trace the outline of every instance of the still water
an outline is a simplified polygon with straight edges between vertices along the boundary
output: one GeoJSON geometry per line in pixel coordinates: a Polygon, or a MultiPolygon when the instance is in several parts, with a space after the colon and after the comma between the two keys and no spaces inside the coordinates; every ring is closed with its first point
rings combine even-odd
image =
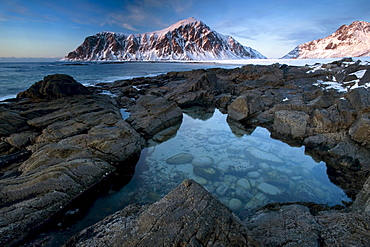
{"type": "MultiPolygon", "coordinates": [[[[249,130],[227,120],[227,115],[223,114],[218,110],[198,108],[185,109],[182,123],[165,130],[150,141],[150,146],[142,150],[140,158],[136,166],[134,175],[129,183],[120,189],[113,189],[103,196],[96,199],[87,212],[83,210],[83,215],[78,216],[81,212],[80,208],[74,208],[66,213],[65,217],[76,215],[79,220],[71,225],[62,221],[57,222],[58,230],[53,230],[47,234],[52,236],[50,246],[60,245],[76,233],[132,203],[144,204],[155,202],[165,195],[187,178],[194,179],[217,197],[243,220],[260,207],[272,202],[313,202],[331,205],[341,205],[343,201],[350,201],[342,189],[330,182],[326,173],[326,165],[322,162],[317,162],[304,153],[304,147],[292,147],[280,141],[270,138],[269,130],[259,127],[249,130]]],[[[127,117],[128,113],[123,110],[123,117],[127,117]]]]}
{"type": "Polygon", "coordinates": [[[242,218],[250,212],[268,203],[275,202],[312,202],[331,205],[341,205],[343,201],[350,201],[342,189],[330,182],[326,173],[326,166],[324,162],[317,162],[304,153],[304,147],[292,147],[280,141],[270,138],[270,132],[264,128],[257,127],[250,134],[242,133],[227,123],[227,116],[216,109],[214,112],[203,115],[200,119],[191,111],[184,115],[182,124],[174,130],[174,137],[164,142],[160,143],[153,141],[150,146],[142,151],[140,159],[136,167],[136,172],[130,183],[117,192],[98,200],[90,212],[91,216],[101,213],[103,208],[117,207],[122,208],[130,203],[151,203],[158,200],[169,192],[186,178],[190,178],[204,185],[204,187],[216,196],[226,205],[242,218]]]}

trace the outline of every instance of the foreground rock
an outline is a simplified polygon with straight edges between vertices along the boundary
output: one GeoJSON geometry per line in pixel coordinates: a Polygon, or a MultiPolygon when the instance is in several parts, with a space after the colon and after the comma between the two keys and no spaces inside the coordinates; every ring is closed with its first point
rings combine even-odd
{"type": "Polygon", "coordinates": [[[132,205],[117,213],[106,218],[97,224],[83,231],[78,235],[69,240],[65,246],[150,246],[154,244],[158,246],[259,246],[249,235],[248,232],[239,219],[224,205],[220,201],[207,191],[203,187],[192,180],[186,180],[166,196],[159,201],[149,206],[138,206],[132,205]]]}
{"type": "MultiPolygon", "coordinates": [[[[127,159],[139,153],[143,144],[141,137],[127,122],[123,121],[115,100],[103,95],[84,95],[88,90],[79,84],[77,88],[83,88],[82,92],[74,91],[74,96],[58,98],[63,95],[58,89],[49,95],[55,95],[57,99],[44,101],[43,98],[21,99],[17,103],[2,105],[1,112],[0,129],[5,131],[0,132],[0,169],[0,212],[2,216],[0,222],[0,246],[14,244],[47,222],[50,218],[63,210],[69,203],[100,182],[108,175],[121,167],[126,167],[133,172],[133,165],[124,163],[127,159]]],[[[30,96],[30,92],[18,95],[19,97],[30,96]]],[[[59,88],[63,88],[63,81],[58,81],[59,88]]],[[[71,85],[68,76],[66,88],[71,85]]]]}
{"type": "MultiPolygon", "coordinates": [[[[370,234],[367,230],[370,226],[370,217],[367,213],[341,212],[336,210],[314,211],[315,204],[311,204],[311,208],[301,205],[272,205],[268,208],[259,211],[254,215],[241,222],[231,211],[209,192],[192,180],[186,180],[162,199],[151,205],[143,206],[131,205],[72,237],[65,246],[150,246],[154,243],[161,246],[322,246],[367,246],[370,234]]],[[[317,209],[324,210],[325,206],[316,205],[317,209]]]]}

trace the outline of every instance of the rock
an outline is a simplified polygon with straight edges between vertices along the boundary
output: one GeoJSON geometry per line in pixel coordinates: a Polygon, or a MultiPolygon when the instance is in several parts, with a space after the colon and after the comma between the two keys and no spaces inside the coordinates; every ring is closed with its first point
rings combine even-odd
{"type": "Polygon", "coordinates": [[[250,171],[252,172],[248,172],[247,175],[250,179],[251,178],[255,179],[260,177],[261,176],[259,172],[255,171],[250,171]]]}
{"type": "Polygon", "coordinates": [[[370,92],[368,89],[361,87],[360,87],[352,90],[345,94],[345,98],[349,101],[353,108],[360,112],[369,111],[370,107],[370,92]]]}
{"type": "Polygon", "coordinates": [[[167,159],[166,162],[168,164],[172,164],[172,165],[188,163],[192,162],[193,158],[193,156],[191,154],[187,153],[181,153],[167,159]]]}
{"type": "Polygon", "coordinates": [[[241,149],[237,147],[233,146],[229,147],[225,150],[229,153],[232,154],[237,154],[241,152],[241,149]]]}
{"type": "Polygon", "coordinates": [[[248,227],[248,228],[261,246],[320,246],[319,238],[320,226],[315,219],[310,213],[308,208],[297,205],[293,205],[291,206],[283,206],[280,210],[272,211],[262,211],[254,216],[243,221],[244,225],[248,227]]]}
{"type": "Polygon", "coordinates": [[[260,163],[259,162],[258,167],[265,171],[268,171],[272,168],[266,163],[260,163]]]}
{"type": "Polygon", "coordinates": [[[239,199],[235,198],[233,198],[229,200],[227,205],[231,210],[236,211],[240,210],[242,207],[242,203],[239,199]]]}
{"type": "Polygon", "coordinates": [[[274,130],[275,131],[280,134],[285,135],[291,138],[296,139],[301,139],[305,137],[306,135],[306,130],[309,120],[309,116],[307,113],[299,111],[292,111],[283,110],[275,112],[274,122],[273,126],[274,130]]]}
{"type": "Polygon", "coordinates": [[[17,98],[43,99],[54,99],[61,98],[69,96],[81,94],[85,94],[85,95],[90,93],[86,87],[81,84],[77,82],[70,76],[62,74],[55,74],[44,77],[44,79],[34,84],[27,90],[18,94],[17,98]]]}
{"type": "Polygon", "coordinates": [[[229,189],[228,186],[224,185],[226,184],[221,184],[221,185],[217,187],[216,191],[217,195],[222,196],[220,197],[224,196],[229,189]]]}
{"type": "MultiPolygon", "coordinates": [[[[139,134],[126,122],[120,116],[119,109],[113,100],[103,95],[78,95],[47,101],[25,103],[21,101],[7,106],[22,109],[21,113],[14,110],[6,111],[9,119],[14,120],[14,126],[22,122],[26,127],[20,127],[1,139],[9,143],[2,148],[2,152],[12,152],[0,158],[0,167],[9,170],[1,170],[1,175],[0,198],[0,213],[4,216],[0,228],[0,245],[13,245],[36,229],[42,226],[78,197],[116,170],[116,166],[125,166],[124,170],[131,171],[130,165],[123,162],[138,154],[141,150],[143,143],[139,134]],[[16,153],[11,147],[22,149],[16,153]]],[[[6,121],[0,122],[0,131],[7,125],[6,121]]]]}
{"type": "Polygon", "coordinates": [[[229,209],[200,185],[191,180],[186,180],[158,202],[148,206],[129,206],[85,230],[84,230],[69,240],[66,246],[98,246],[102,245],[115,246],[152,246],[153,244],[163,246],[179,246],[188,244],[194,246],[251,246],[256,244],[253,239],[249,238],[248,233],[245,228],[237,218],[231,213],[229,209]]]}
{"type": "MultiPolygon", "coordinates": [[[[236,183],[236,186],[248,190],[252,187],[251,186],[248,180],[244,178],[240,178],[242,179],[238,179],[236,183]]],[[[249,171],[248,176],[252,175],[252,179],[254,174],[249,174],[251,173],[255,173],[253,172],[250,172],[249,171]]],[[[259,173],[258,175],[257,179],[259,177],[259,173]]]]}
{"type": "Polygon", "coordinates": [[[248,117],[249,113],[249,110],[247,100],[244,96],[238,96],[228,107],[228,116],[231,118],[239,121],[244,119],[248,117]]]}
{"type": "Polygon", "coordinates": [[[208,156],[199,156],[201,157],[197,157],[192,160],[192,165],[195,167],[208,167],[213,165],[214,163],[214,162],[213,158],[212,158],[208,156]]]}
{"type": "Polygon", "coordinates": [[[277,163],[282,163],[283,161],[275,155],[271,153],[263,151],[254,147],[249,147],[245,149],[247,150],[246,151],[255,157],[255,158],[264,160],[277,163]]]}
{"type": "Polygon", "coordinates": [[[365,84],[370,82],[370,69],[367,69],[365,73],[361,79],[360,78],[359,85],[362,86],[360,85],[365,85],[365,84]]]}
{"type": "Polygon", "coordinates": [[[142,96],[136,101],[136,105],[129,107],[129,111],[131,112],[130,117],[126,121],[130,123],[138,132],[142,134],[149,139],[161,131],[182,121],[182,112],[180,108],[173,102],[169,101],[165,98],[152,96],[142,96]]]}
{"type": "Polygon", "coordinates": [[[353,140],[354,140],[364,146],[370,147],[370,115],[368,114],[364,114],[350,127],[349,132],[349,134],[353,140]]]}
{"type": "Polygon", "coordinates": [[[207,143],[219,145],[225,143],[225,140],[222,138],[218,136],[210,136],[207,141],[209,142],[207,143]]]}
{"type": "Polygon", "coordinates": [[[26,131],[24,132],[12,134],[4,140],[13,146],[18,148],[19,149],[25,148],[27,146],[34,142],[35,139],[38,135],[38,133],[31,131],[26,131]]]}
{"type": "Polygon", "coordinates": [[[235,174],[239,176],[244,174],[254,168],[254,166],[247,160],[243,159],[239,159],[223,158],[217,163],[216,167],[221,171],[226,174],[235,174]]]}
{"type": "Polygon", "coordinates": [[[264,193],[266,194],[273,195],[277,195],[282,193],[283,191],[275,186],[267,183],[261,183],[256,187],[264,193]]]}
{"type": "Polygon", "coordinates": [[[215,181],[213,180],[218,180],[220,175],[220,172],[216,169],[212,167],[203,167],[195,166],[193,169],[193,173],[196,175],[206,178],[208,180],[215,181]]]}
{"type": "Polygon", "coordinates": [[[208,182],[205,178],[197,176],[194,176],[194,181],[202,185],[204,185],[208,184],[208,182]]]}
{"type": "Polygon", "coordinates": [[[20,112],[12,110],[7,109],[2,107],[0,107],[0,127],[1,125],[0,132],[0,136],[5,136],[22,131],[26,130],[30,127],[27,124],[27,119],[21,116],[20,112]]]}
{"type": "Polygon", "coordinates": [[[235,197],[239,198],[240,199],[246,201],[250,201],[248,200],[254,196],[248,191],[248,190],[241,187],[236,187],[235,192],[235,197]]]}

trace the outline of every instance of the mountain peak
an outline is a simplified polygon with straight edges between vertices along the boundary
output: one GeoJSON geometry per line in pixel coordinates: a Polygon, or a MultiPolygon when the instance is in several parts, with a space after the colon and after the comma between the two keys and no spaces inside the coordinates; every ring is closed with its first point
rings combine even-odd
{"type": "Polygon", "coordinates": [[[160,34],[166,33],[175,29],[177,29],[184,26],[197,24],[197,23],[205,25],[204,24],[204,23],[198,20],[193,17],[189,17],[189,18],[179,21],[173,24],[168,27],[161,30],[156,31],[152,32],[149,33],[153,33],[160,34]]]}
{"type": "Polygon", "coordinates": [[[356,20],[349,25],[343,25],[332,34],[324,38],[304,43],[299,45],[286,55],[282,58],[321,58],[344,57],[351,57],[370,56],[370,22],[360,21],[356,20]]]}
{"type": "Polygon", "coordinates": [[[211,29],[204,23],[192,17],[180,21],[162,30],[139,34],[119,34],[108,32],[102,32],[92,36],[86,37],[84,42],[75,50],[70,53],[63,59],[67,61],[90,61],[113,60],[121,60],[125,61],[134,60],[144,61],[163,60],[228,60],[258,58],[265,58],[261,53],[249,47],[245,47],[229,36],[222,35],[211,29]]]}

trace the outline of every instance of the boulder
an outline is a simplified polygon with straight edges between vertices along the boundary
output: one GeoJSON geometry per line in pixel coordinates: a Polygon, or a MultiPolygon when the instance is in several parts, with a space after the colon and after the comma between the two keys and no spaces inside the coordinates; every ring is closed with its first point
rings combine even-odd
{"type": "Polygon", "coordinates": [[[353,140],[354,140],[364,146],[370,147],[370,114],[362,114],[362,116],[351,126],[349,130],[349,134],[353,140]]]}
{"type": "Polygon", "coordinates": [[[309,120],[309,116],[307,113],[300,111],[294,111],[283,110],[275,112],[273,127],[274,131],[285,136],[287,136],[294,139],[301,139],[305,137],[306,135],[306,131],[309,120]]]}
{"type": "Polygon", "coordinates": [[[300,205],[287,205],[285,206],[277,206],[269,210],[261,210],[243,222],[249,230],[251,234],[261,246],[353,246],[367,246],[370,234],[367,230],[370,225],[370,218],[368,214],[345,213],[333,210],[320,212],[313,215],[307,207],[300,205]]]}
{"type": "Polygon", "coordinates": [[[138,132],[142,134],[149,139],[161,131],[182,121],[182,112],[180,108],[173,102],[169,101],[164,98],[150,95],[148,96],[142,96],[136,101],[136,105],[129,107],[128,109],[131,113],[129,118],[127,120],[138,132]]]}
{"type": "Polygon", "coordinates": [[[152,205],[140,207],[132,205],[106,218],[100,222],[85,230],[70,239],[65,246],[99,246],[103,245],[112,246],[152,246],[154,242],[158,246],[258,246],[258,244],[251,238],[239,219],[224,205],[216,198],[201,186],[192,180],[186,180],[160,200],[152,205]]]}
{"type": "Polygon", "coordinates": [[[230,117],[232,119],[240,121],[248,117],[249,113],[248,103],[246,98],[243,96],[238,96],[228,107],[228,117],[230,117]]]}
{"type": "Polygon", "coordinates": [[[25,91],[18,94],[17,98],[43,99],[54,99],[61,98],[74,95],[83,94],[90,94],[89,90],[81,84],[75,81],[72,76],[61,74],[56,74],[47,76],[41,81],[34,83],[30,88],[25,91]]]}
{"type": "Polygon", "coordinates": [[[345,93],[345,98],[349,101],[353,108],[357,110],[358,111],[364,112],[365,111],[369,111],[370,107],[370,93],[369,89],[363,88],[364,87],[360,87],[352,90],[346,94],[345,93]]]}
{"type": "Polygon", "coordinates": [[[21,116],[19,111],[12,110],[1,107],[0,108],[0,127],[1,125],[0,132],[0,136],[5,136],[25,130],[26,130],[30,127],[27,124],[27,119],[21,116]]]}

